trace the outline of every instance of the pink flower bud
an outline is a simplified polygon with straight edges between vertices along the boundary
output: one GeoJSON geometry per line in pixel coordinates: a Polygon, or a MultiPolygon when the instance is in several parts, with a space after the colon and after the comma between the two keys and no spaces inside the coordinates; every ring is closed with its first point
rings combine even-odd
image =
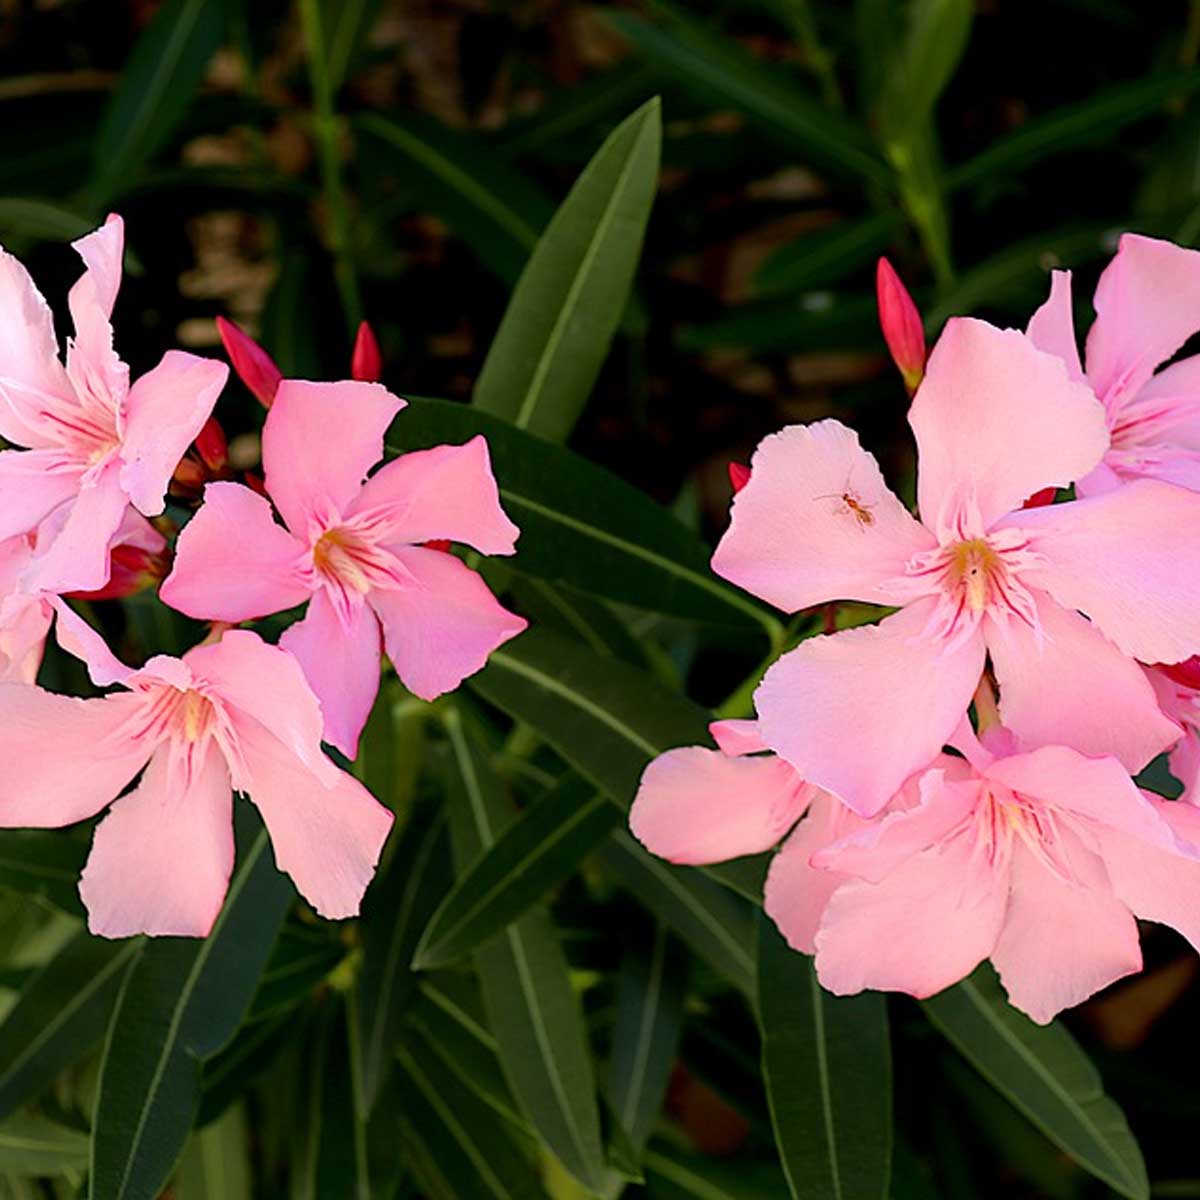
{"type": "Polygon", "coordinates": [[[216,322],[223,344],[235,371],[254,396],[267,408],[271,406],[283,374],[268,353],[236,325],[219,315],[216,322]]]}
{"type": "Polygon", "coordinates": [[[382,372],[382,356],[376,336],[368,323],[363,320],[358,329],[351,360],[351,378],[358,381],[376,382],[380,379],[382,372]]]}
{"type": "Polygon", "coordinates": [[[920,315],[908,291],[887,259],[881,257],[878,262],[876,283],[877,299],[881,328],[891,356],[901,374],[908,393],[912,396],[923,377],[926,358],[925,338],[920,315]]]}
{"type": "Polygon", "coordinates": [[[1028,498],[1021,507],[1024,509],[1029,509],[1046,506],[1053,504],[1058,490],[1052,486],[1040,490],[1028,498]]]}
{"type": "Polygon", "coordinates": [[[749,482],[751,475],[751,469],[747,466],[732,460],[728,465],[728,471],[731,484],[735,495],[749,482]]]}
{"type": "Polygon", "coordinates": [[[436,550],[445,553],[450,553],[452,548],[451,540],[446,539],[434,539],[421,544],[426,548],[436,550]]]}
{"type": "Polygon", "coordinates": [[[224,470],[228,463],[228,448],[224,431],[215,417],[210,417],[196,437],[194,445],[199,458],[210,473],[216,474],[224,470]]]}

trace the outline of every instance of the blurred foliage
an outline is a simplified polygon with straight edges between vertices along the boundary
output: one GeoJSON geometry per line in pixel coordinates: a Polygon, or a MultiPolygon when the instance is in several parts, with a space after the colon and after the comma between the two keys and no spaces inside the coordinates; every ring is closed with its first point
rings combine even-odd
{"type": "MultiPolygon", "coordinates": [[[[1022,325],[1055,266],[1075,266],[1089,283],[1125,228],[1200,243],[1200,4],[1122,0],[764,0],[590,4],[559,0],[0,0],[0,242],[23,257],[59,314],[77,266],[65,244],[117,208],[128,220],[128,277],[114,319],[135,374],[175,344],[218,354],[218,313],[252,330],[291,376],[342,378],[361,317],[380,335],[389,387],[416,400],[392,431],[393,450],[487,433],[506,505],[524,531],[519,558],[485,570],[534,625],[453,701],[426,707],[387,679],[356,770],[402,818],[359,923],[318,923],[271,869],[251,813],[244,813],[238,877],[210,941],[100,944],[83,933],[72,882],[88,846],[85,834],[0,834],[0,1196],[192,1200],[645,1196],[659,1199],[1061,1197],[1148,1196],[1134,1131],[1157,1196],[1199,1196],[1196,963],[1173,933],[1146,930],[1147,972],[1042,1031],[1005,1007],[986,972],[929,1003],[824,997],[756,914],[763,862],[690,872],[650,859],[619,827],[641,768],[656,751],[702,738],[709,707],[738,712],[764,653],[817,627],[780,621],[706,571],[730,493],[724,467],[779,424],[834,414],[854,425],[902,487],[912,468],[902,394],[874,322],[873,262],[887,253],[935,328],[956,312],[1022,325]]],[[[187,648],[199,628],[139,597],[93,612],[130,659],[187,648]]],[[[261,409],[235,380],[218,405],[238,469],[254,468],[261,409]]],[[[51,651],[42,681],[84,692],[79,666],[51,651]]]]}

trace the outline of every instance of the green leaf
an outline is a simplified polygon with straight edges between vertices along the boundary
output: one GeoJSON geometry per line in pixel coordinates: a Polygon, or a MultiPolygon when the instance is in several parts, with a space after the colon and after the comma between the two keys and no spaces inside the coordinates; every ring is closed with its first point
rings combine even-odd
{"type": "MultiPolygon", "coordinates": [[[[571,986],[566,960],[551,920],[545,910],[533,910],[477,950],[475,957],[489,1021],[510,1086],[540,1137],[572,1176],[594,1191],[603,1189],[607,1173],[601,1139],[592,1063],[578,999],[571,986]]],[[[453,762],[449,807],[454,857],[460,873],[482,853],[494,846],[513,817],[512,807],[479,744],[478,735],[458,708],[448,708],[443,718],[451,746],[453,762]]]]}
{"type": "Polygon", "coordinates": [[[0,1171],[29,1176],[41,1176],[80,1171],[88,1165],[88,1139],[86,1134],[33,1113],[11,1115],[0,1123],[0,1171]]]}
{"type": "Polygon", "coordinates": [[[356,118],[356,125],[397,168],[397,173],[415,193],[418,203],[443,219],[499,278],[510,284],[518,279],[554,209],[550,199],[508,162],[492,153],[486,145],[426,119],[406,115],[402,120],[368,112],[356,118]]]}
{"type": "Polygon", "coordinates": [[[471,951],[526,912],[544,894],[573,874],[582,860],[605,838],[619,819],[609,800],[595,795],[593,788],[577,776],[569,775],[508,826],[492,846],[463,873],[429,920],[413,957],[413,967],[422,970],[442,966],[471,951]]]}
{"type": "Polygon", "coordinates": [[[783,146],[853,178],[874,183],[889,183],[889,174],[861,127],[827,109],[788,77],[728,39],[662,2],[653,4],[654,22],[623,11],[604,14],[630,40],[641,54],[702,99],[741,110],[783,146]]]}
{"type": "Polygon", "coordinates": [[[646,103],[619,126],[597,151],[546,228],[513,294],[478,378],[472,403],[521,427],[556,442],[566,440],[584,408],[627,303],[657,185],[661,144],[660,104],[657,98],[646,103]]]}
{"type": "Polygon", "coordinates": [[[325,55],[330,87],[335,94],[346,81],[351,67],[375,21],[381,5],[381,0],[324,0],[322,27],[326,31],[327,43],[325,55]]]}
{"type": "MultiPolygon", "coordinates": [[[[469,681],[472,688],[506,712],[529,725],[570,764],[624,809],[629,807],[648,761],[670,748],[708,742],[708,713],[636,668],[543,629],[532,628],[491,655],[488,666],[469,681]]],[[[745,860],[708,868],[708,873],[755,900],[761,895],[761,860],[745,860]]]]}
{"type": "Polygon", "coordinates": [[[296,923],[283,928],[266,968],[261,977],[247,1016],[247,1021],[258,1021],[294,1007],[303,1001],[345,958],[346,948],[342,942],[332,940],[322,932],[296,923]]]}
{"type": "Polygon", "coordinates": [[[61,204],[41,199],[14,197],[0,197],[0,239],[7,247],[20,240],[61,242],[76,239],[91,231],[96,226],[91,216],[66,207],[61,204]]]}
{"type": "Polygon", "coordinates": [[[518,610],[536,626],[550,629],[582,642],[597,653],[614,656],[639,667],[648,665],[645,649],[608,605],[576,589],[549,583],[531,576],[512,576],[508,589],[516,602],[518,610]]]}
{"type": "Polygon", "coordinates": [[[127,61],[118,84],[106,108],[94,148],[94,172],[89,190],[99,206],[135,178],[143,164],[164,145],[184,116],[224,35],[225,5],[207,0],[167,0],[140,36],[127,61]]]}
{"type": "Polygon", "coordinates": [[[898,213],[890,211],[863,218],[842,221],[785,245],[766,258],[754,277],[754,292],[761,296],[797,291],[836,282],[877,256],[892,242],[903,223],[898,213]]]}
{"type": "Polygon", "coordinates": [[[65,912],[82,916],[83,910],[78,893],[78,882],[88,851],[88,841],[57,830],[48,831],[4,830],[0,834],[0,885],[22,894],[43,896],[65,912]]]}
{"type": "Polygon", "coordinates": [[[175,1200],[254,1200],[254,1183],[250,1157],[250,1133],[245,1106],[238,1105],[231,1108],[219,1119],[193,1135],[186,1149],[172,1195],[175,1200]]]}
{"type": "Polygon", "coordinates": [[[754,952],[754,909],[746,900],[711,882],[693,868],[673,866],[653,857],[624,832],[617,832],[598,853],[598,859],[622,887],[629,891],[641,904],[670,927],[719,974],[752,999],[756,988],[754,952]]]}
{"type": "Polygon", "coordinates": [[[804,292],[799,296],[751,302],[731,308],[726,315],[704,324],[683,327],[676,338],[682,351],[707,352],[733,347],[760,353],[783,351],[796,352],[838,349],[859,350],[878,341],[878,314],[874,295],[804,292]]]}
{"type": "Polygon", "coordinates": [[[363,1087],[368,1109],[374,1106],[391,1065],[400,1021],[418,980],[411,965],[415,947],[446,889],[449,866],[446,823],[422,811],[410,820],[384,871],[371,888],[364,904],[362,970],[358,981],[363,1087]]]}
{"type": "Polygon", "coordinates": [[[114,943],[80,932],[31,979],[0,1025],[0,1117],[42,1093],[60,1072],[78,1062],[100,1041],[108,1024],[123,978],[141,946],[139,942],[114,943]]]}
{"type": "Polygon", "coordinates": [[[779,1200],[785,1193],[786,1184],[777,1167],[758,1161],[746,1161],[744,1157],[716,1158],[687,1153],[663,1142],[655,1145],[644,1156],[649,1196],[654,1200],[779,1200]]]}
{"type": "Polygon", "coordinates": [[[744,628],[754,622],[777,637],[780,623],[765,608],[714,577],[709,566],[710,550],[666,509],[609,472],[564,449],[554,446],[476,408],[435,400],[412,398],[391,429],[390,449],[395,452],[465,441],[476,435],[486,436],[504,508],[521,529],[519,551],[510,564],[514,570],[571,586],[611,600],[690,619],[744,628]]]}
{"type": "Polygon", "coordinates": [[[966,980],[922,1003],[928,1017],[969,1062],[1070,1158],[1130,1200],[1146,1200],[1150,1193],[1144,1161],[1120,1109],[1104,1092],[1100,1074],[1069,1033],[1057,1023],[1039,1027],[1008,1004],[993,970],[985,964],[966,980]]]}
{"type": "Polygon", "coordinates": [[[158,938],[145,945],[126,979],[110,1027],[100,1075],[94,1115],[90,1196],[95,1200],[155,1200],[185,1145],[197,1102],[202,1064],[231,1040],[246,1012],[294,891],[290,882],[274,868],[268,835],[248,804],[238,804],[240,860],[221,911],[208,938],[158,938]]]}
{"type": "Polygon", "coordinates": [[[639,1157],[662,1110],[677,1051],[686,995],[687,958],[670,936],[664,923],[655,921],[648,947],[643,939],[634,939],[624,953],[617,983],[617,1010],[609,1072],[609,1093],[613,1110],[630,1142],[634,1155],[639,1157]]]}
{"type": "Polygon", "coordinates": [[[763,1070],[778,1149],[794,1200],[888,1200],[892,1149],[892,1071],[886,1003],[882,994],[869,991],[853,997],[834,997],[819,986],[811,958],[791,950],[773,923],[763,916],[759,921],[758,994],[763,1047],[763,1070]]]}

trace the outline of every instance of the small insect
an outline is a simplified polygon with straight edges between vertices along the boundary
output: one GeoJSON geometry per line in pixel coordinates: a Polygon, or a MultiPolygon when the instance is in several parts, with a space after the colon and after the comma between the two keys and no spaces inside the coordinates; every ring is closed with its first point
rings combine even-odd
{"type": "Polygon", "coordinates": [[[852,515],[861,531],[873,524],[875,519],[873,513],[874,505],[865,503],[857,492],[851,488],[848,481],[841,492],[825,494],[814,497],[814,499],[836,499],[840,501],[839,507],[834,510],[834,515],[852,515]]]}

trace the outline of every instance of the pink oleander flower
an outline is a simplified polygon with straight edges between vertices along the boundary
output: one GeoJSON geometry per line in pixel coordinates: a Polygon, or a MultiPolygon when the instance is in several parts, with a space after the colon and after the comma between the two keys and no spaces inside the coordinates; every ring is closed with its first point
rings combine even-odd
{"type": "Polygon", "coordinates": [[[181,657],[156,656],[135,671],[116,661],[95,631],[62,605],[57,626],[60,643],[85,661],[98,686],[118,684],[125,690],[94,699],[76,699],[20,684],[0,684],[0,750],[6,765],[0,785],[0,827],[59,827],[89,818],[114,802],[98,829],[79,885],[92,933],[111,938],[138,935],[207,936],[223,902],[234,861],[232,792],[244,792],[259,809],[271,838],[277,865],[321,915],[335,920],[355,915],[393,820],[392,814],[321,752],[321,710],[293,657],[248,631],[229,631],[219,642],[196,647],[181,657]],[[119,794],[145,768],[138,785],[126,795],[119,794]]]}
{"type": "Polygon", "coordinates": [[[0,541],[31,532],[52,515],[59,519],[54,539],[41,538],[28,582],[30,590],[56,592],[100,589],[108,579],[110,542],[130,505],[148,517],[162,513],[168,484],[178,462],[211,413],[229,371],[223,364],[180,351],[168,351],[158,365],[131,384],[127,365],[115,354],[110,318],[121,280],[124,224],[113,214],[104,226],[73,244],[87,267],[67,297],[76,332],[69,340],[63,367],[49,308],[18,260],[0,250],[0,437],[25,449],[0,451],[0,541]]]}
{"type": "Polygon", "coordinates": [[[919,522],[887,488],[875,460],[861,449],[855,434],[835,420],[788,428],[764,440],[752,459],[750,480],[733,500],[731,525],[712,558],[715,572],[788,612],[846,599],[901,609],[878,624],[808,639],[770,668],[754,697],[763,738],[806,779],[834,793],[865,817],[873,814],[940,751],[967,707],[989,654],[1000,686],[1003,721],[1020,739],[1052,713],[1051,740],[1093,754],[1112,754],[1134,772],[1181,735],[1161,711],[1135,658],[1172,663],[1200,650],[1200,541],[1180,532],[1200,527],[1200,496],[1158,481],[1141,480],[1096,498],[1022,510],[1023,502],[1048,485],[1063,486],[1091,471],[1108,449],[1104,412],[1087,387],[1068,379],[1063,362],[1034,348],[1025,335],[966,318],[950,321],[933,351],[909,415],[919,449],[919,522]]]}
{"type": "Polygon", "coordinates": [[[1188,357],[1155,373],[1200,327],[1200,253],[1165,241],[1127,233],[1121,237],[1118,252],[1102,274],[1094,296],[1096,316],[1086,339],[1086,373],[1080,360],[1073,320],[1070,271],[1053,271],[1050,296],[1029,322],[1028,334],[1038,347],[1062,358],[1072,379],[1088,383],[1103,404],[1111,434],[1111,447],[1100,465],[1076,484],[1079,495],[1093,495],[1131,479],[1155,478],[1200,491],[1200,356],[1188,357]]]}
{"type": "Polygon", "coordinates": [[[424,700],[444,694],[483,666],[492,650],[526,628],[526,622],[499,605],[481,578],[456,557],[423,544],[438,538],[463,543],[484,554],[511,554],[519,531],[502,512],[485,439],[404,454],[363,481],[383,455],[384,432],[405,403],[379,385],[365,382],[317,383],[283,380],[262,431],[265,489],[287,527],[275,523],[269,502],[250,488],[232,483],[209,484],[203,505],[178,538],[175,564],[160,593],[164,602],[193,617],[237,623],[309,602],[305,617],[285,631],[280,644],[297,657],[325,712],[325,739],[351,757],[378,691],[381,642],[405,687],[424,700]]]}
{"type": "Polygon", "coordinates": [[[1146,669],[1162,710],[1183,729],[1183,737],[1170,748],[1168,759],[1171,772],[1183,786],[1182,801],[1200,807],[1200,658],[1194,657],[1177,665],[1157,665],[1146,669]]]}

